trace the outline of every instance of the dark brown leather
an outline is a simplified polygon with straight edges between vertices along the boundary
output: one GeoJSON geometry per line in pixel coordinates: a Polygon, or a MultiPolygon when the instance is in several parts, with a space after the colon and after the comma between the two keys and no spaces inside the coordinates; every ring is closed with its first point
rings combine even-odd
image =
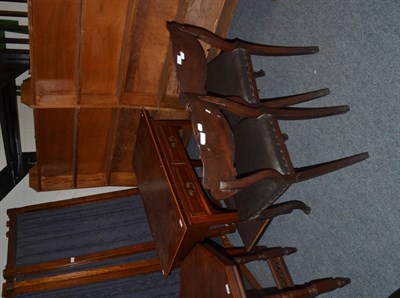
{"type": "MultiPolygon", "coordinates": [[[[286,161],[283,152],[287,149],[282,147],[283,140],[278,140],[276,122],[271,115],[265,115],[257,119],[244,119],[237,115],[224,111],[225,116],[231,126],[235,141],[235,166],[239,177],[265,169],[272,168],[283,174],[291,174],[290,166],[286,161]]],[[[207,75],[206,88],[207,92],[225,96],[240,96],[251,104],[259,104],[259,99],[250,56],[242,49],[237,49],[231,52],[223,52],[207,64],[207,75]]],[[[237,208],[242,220],[247,221],[256,218],[278,198],[287,189],[288,185],[277,185],[273,180],[263,180],[241,191],[232,198],[228,204],[237,208]]]]}
{"type": "MultiPolygon", "coordinates": [[[[236,170],[239,177],[262,170],[270,168],[276,170],[282,174],[291,174],[290,164],[285,159],[285,154],[283,153],[286,149],[276,134],[275,122],[270,115],[265,114],[257,119],[245,119],[232,127],[235,143],[235,156],[234,158],[236,170]]],[[[248,220],[256,218],[264,210],[268,207],[288,188],[288,184],[280,185],[271,180],[263,180],[241,191],[233,197],[234,201],[242,220],[248,220]]]]}
{"type": "Polygon", "coordinates": [[[253,73],[253,69],[250,56],[242,49],[236,49],[231,52],[223,52],[213,60],[207,64],[207,75],[206,88],[207,92],[225,96],[237,96],[241,97],[251,104],[256,104],[259,102],[258,97],[258,93],[256,88],[256,84],[253,73]]]}

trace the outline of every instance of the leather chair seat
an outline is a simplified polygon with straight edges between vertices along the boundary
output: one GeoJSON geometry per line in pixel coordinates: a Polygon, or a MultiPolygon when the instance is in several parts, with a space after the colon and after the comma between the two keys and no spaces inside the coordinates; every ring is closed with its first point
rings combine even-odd
{"type": "MultiPolygon", "coordinates": [[[[232,129],[235,142],[235,166],[239,178],[258,171],[266,169],[273,169],[284,175],[291,173],[291,164],[284,158],[286,150],[282,140],[279,140],[276,134],[276,130],[279,129],[276,125],[276,120],[270,115],[266,114],[256,119],[248,118],[237,123],[232,129]]],[[[242,220],[250,220],[256,218],[280,196],[287,189],[289,185],[278,184],[272,180],[261,180],[250,187],[244,189],[232,197],[235,206],[238,210],[242,220]]]]}

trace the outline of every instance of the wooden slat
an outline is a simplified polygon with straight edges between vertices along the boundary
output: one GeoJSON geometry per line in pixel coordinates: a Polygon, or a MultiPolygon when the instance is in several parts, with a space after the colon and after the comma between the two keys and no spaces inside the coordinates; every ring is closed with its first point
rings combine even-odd
{"type": "Polygon", "coordinates": [[[71,104],[76,102],[76,82],[78,66],[79,48],[80,6],[80,0],[68,0],[62,1],[46,0],[42,0],[30,6],[30,21],[31,47],[34,53],[31,60],[33,72],[37,104],[40,104],[40,95],[45,94],[52,94],[63,95],[60,97],[53,97],[50,101],[57,101],[58,104],[67,103],[71,104]]]}
{"type": "MultiPolygon", "coordinates": [[[[112,0],[28,0],[29,17],[31,72],[31,82],[23,84],[22,101],[31,107],[37,109],[55,108],[68,110],[115,109],[112,115],[107,114],[103,120],[98,117],[98,131],[91,133],[91,128],[85,124],[73,127],[71,134],[77,149],[72,156],[72,186],[70,179],[62,175],[42,176],[40,160],[37,168],[32,170],[30,185],[36,189],[46,190],[79,187],[113,185],[132,185],[136,184],[129,157],[134,147],[135,141],[133,132],[137,127],[134,121],[118,122],[123,110],[145,107],[154,110],[158,119],[185,119],[188,115],[177,99],[178,87],[169,55],[169,34],[166,28],[166,21],[173,20],[198,24],[224,35],[230,23],[237,0],[112,0]],[[90,141],[85,141],[97,134],[98,138],[90,141]],[[118,131],[129,126],[130,131],[118,131]],[[90,148],[96,143],[96,150],[90,148]],[[82,138],[82,133],[88,135],[82,138]]],[[[42,139],[38,142],[37,150],[39,157],[43,146],[47,147],[46,140],[42,139]]],[[[59,139],[60,147],[69,148],[70,144],[59,139]]],[[[50,156],[55,160],[59,157],[50,156]]]]}
{"type": "Polygon", "coordinates": [[[154,242],[150,242],[142,243],[100,252],[98,252],[80,256],[74,256],[74,263],[69,259],[62,259],[45,262],[38,264],[14,268],[14,269],[4,271],[4,276],[16,277],[20,277],[39,274],[52,271],[57,270],[64,268],[76,267],[80,266],[94,263],[98,262],[122,257],[132,255],[138,254],[155,250],[154,242]]]}
{"type": "Polygon", "coordinates": [[[14,283],[14,287],[11,293],[15,295],[40,291],[45,291],[85,285],[91,283],[121,278],[131,276],[154,272],[160,270],[160,264],[158,258],[146,260],[110,266],[73,273],[69,273],[48,277],[33,279],[14,283]]]}
{"type": "Polygon", "coordinates": [[[132,39],[129,59],[124,90],[121,101],[123,104],[136,105],[156,106],[157,102],[158,86],[160,82],[162,71],[166,57],[169,43],[169,36],[166,27],[166,21],[175,19],[179,2],[178,0],[159,0],[149,1],[141,0],[138,4],[136,17],[134,21],[132,39]]]}
{"type": "Polygon", "coordinates": [[[37,109],[35,112],[35,121],[36,145],[40,150],[37,155],[38,169],[38,177],[41,181],[40,189],[54,189],[73,188],[73,182],[74,139],[75,113],[75,109],[37,109]]]}
{"type": "Polygon", "coordinates": [[[26,17],[28,16],[27,12],[21,11],[14,11],[0,10],[0,16],[18,17],[26,17]]]}
{"type": "Polygon", "coordinates": [[[117,133],[114,142],[113,155],[111,167],[110,185],[133,185],[137,182],[135,177],[132,163],[132,158],[136,141],[137,130],[138,128],[141,115],[141,110],[137,109],[127,109],[125,108],[120,110],[119,119],[117,127],[117,133]]]}
{"type": "Polygon", "coordinates": [[[117,99],[116,95],[119,67],[119,63],[123,41],[126,17],[127,15],[128,0],[108,1],[110,0],[85,0],[83,12],[83,39],[82,54],[81,103],[95,105],[117,103],[117,99]]]}
{"type": "Polygon", "coordinates": [[[31,212],[41,211],[45,210],[63,208],[72,206],[76,206],[89,204],[106,200],[110,200],[122,198],[122,197],[139,195],[140,193],[139,188],[131,188],[131,189],[94,195],[65,200],[45,203],[10,209],[8,209],[8,214],[21,214],[31,212]]]}
{"type": "Polygon", "coordinates": [[[109,141],[111,141],[111,135],[113,128],[113,114],[114,110],[110,108],[95,108],[91,109],[81,109],[79,114],[77,144],[77,168],[76,187],[90,187],[102,185],[106,185],[106,158],[110,148],[109,141]]]}

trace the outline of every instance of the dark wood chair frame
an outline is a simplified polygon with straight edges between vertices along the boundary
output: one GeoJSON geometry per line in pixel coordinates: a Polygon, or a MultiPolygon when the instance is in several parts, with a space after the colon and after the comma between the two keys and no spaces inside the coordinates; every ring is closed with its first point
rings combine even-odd
{"type": "MultiPolygon", "coordinates": [[[[201,152],[201,159],[203,163],[203,186],[211,191],[213,198],[220,200],[230,198],[242,190],[263,180],[270,180],[281,186],[274,197],[257,213],[250,216],[242,217],[242,221],[259,218],[262,212],[278,198],[291,184],[313,178],[342,168],[358,162],[368,157],[368,152],[341,159],[294,170],[284,142],[284,137],[280,131],[277,119],[291,120],[307,119],[330,116],[344,113],[349,110],[349,106],[342,106],[319,108],[289,108],[288,106],[320,97],[329,93],[326,89],[319,90],[303,94],[250,103],[237,96],[231,96],[227,97],[210,95],[206,89],[207,69],[207,61],[199,41],[205,42],[224,51],[233,51],[240,48],[247,56],[254,55],[279,56],[313,54],[318,51],[318,47],[279,47],[249,43],[240,40],[228,41],[202,28],[190,25],[171,22],[166,24],[170,33],[177,76],[180,86],[180,98],[190,113],[195,137],[201,152]],[[256,119],[262,117],[268,117],[272,123],[274,133],[280,149],[281,157],[286,164],[287,170],[284,174],[273,168],[261,170],[239,177],[236,172],[234,156],[235,152],[235,141],[232,132],[232,124],[224,117],[227,111],[239,117],[256,119]]],[[[303,210],[308,209],[302,205],[303,210]]]]}
{"type": "Polygon", "coordinates": [[[221,95],[209,91],[206,87],[208,75],[208,65],[217,59],[208,62],[200,42],[204,42],[222,51],[222,53],[240,50],[247,60],[248,76],[242,80],[249,80],[252,90],[256,89],[254,73],[251,66],[251,55],[280,56],[313,54],[318,52],[318,47],[281,47],[256,44],[238,40],[226,40],[200,27],[168,21],[167,25],[172,43],[172,49],[177,77],[180,84],[180,101],[190,113],[193,133],[200,150],[200,155],[203,165],[202,183],[204,188],[210,191],[212,198],[218,200],[225,200],[229,208],[237,208],[242,221],[237,224],[237,228],[247,248],[251,249],[270,223],[270,219],[277,214],[290,213],[295,208],[310,213],[310,208],[300,201],[291,201],[273,205],[291,184],[326,174],[361,161],[369,157],[367,152],[325,163],[294,169],[285,144],[285,136],[281,133],[278,120],[297,120],[331,116],[347,112],[350,108],[345,105],[341,106],[317,108],[293,108],[289,106],[311,100],[329,94],[328,88],[301,94],[277,98],[260,100],[254,91],[253,100],[245,100],[235,94],[221,95]],[[272,165],[260,170],[238,174],[236,170],[234,129],[236,124],[228,120],[227,113],[233,115],[241,121],[248,119],[264,119],[273,135],[271,142],[277,142],[275,152],[265,152],[265,155],[275,155],[282,165],[281,169],[277,169],[272,165]],[[272,194],[259,199],[263,205],[249,207],[248,200],[238,200],[234,197],[244,190],[251,188],[262,180],[278,186],[272,194]]]}
{"type": "Polygon", "coordinates": [[[226,296],[238,298],[251,297],[290,298],[298,298],[315,297],[321,294],[343,287],[352,281],[348,278],[325,278],[312,281],[303,285],[295,285],[293,281],[285,261],[284,257],[297,251],[296,248],[286,247],[276,247],[270,248],[262,246],[255,247],[254,251],[250,253],[243,248],[237,247],[228,247],[224,248],[210,240],[202,244],[198,244],[191,252],[182,264],[181,275],[181,294],[185,297],[198,297],[195,295],[203,290],[204,283],[208,277],[203,274],[208,270],[221,270],[220,276],[222,282],[225,274],[228,281],[227,285],[221,284],[218,289],[208,288],[207,291],[208,297],[212,298],[217,297],[226,297],[222,292],[226,290],[229,294],[226,296]],[[266,261],[271,271],[274,280],[277,286],[276,288],[263,288],[252,276],[245,272],[244,276],[249,282],[253,289],[245,289],[244,283],[240,273],[242,269],[246,269],[245,264],[254,261],[266,261]],[[194,263],[198,266],[193,267],[194,263]]]}

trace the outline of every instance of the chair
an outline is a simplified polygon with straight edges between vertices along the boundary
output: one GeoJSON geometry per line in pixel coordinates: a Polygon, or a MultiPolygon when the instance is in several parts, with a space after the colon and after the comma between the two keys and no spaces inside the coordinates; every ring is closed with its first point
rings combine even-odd
{"type": "MultiPolygon", "coordinates": [[[[237,209],[243,222],[238,225],[238,230],[248,249],[255,245],[254,239],[259,239],[261,233],[253,231],[263,231],[274,216],[289,212],[295,209],[300,209],[307,213],[311,210],[303,203],[298,201],[290,201],[282,204],[272,205],[286,190],[291,184],[313,178],[351,165],[367,158],[368,152],[325,163],[297,169],[293,167],[277,121],[281,119],[291,120],[317,118],[340,114],[349,111],[348,106],[341,106],[321,108],[292,108],[288,106],[323,96],[329,92],[325,89],[276,99],[260,100],[256,97],[245,100],[242,96],[249,77],[254,76],[252,72],[235,85],[240,92],[236,93],[221,83],[219,92],[225,96],[217,95],[205,88],[210,85],[208,66],[218,59],[236,51],[248,60],[251,54],[271,56],[312,54],[319,50],[315,47],[282,47],[266,46],[248,43],[239,40],[227,41],[202,28],[190,25],[170,22],[166,25],[170,33],[177,76],[180,86],[180,100],[191,114],[193,132],[200,151],[200,155],[203,165],[202,183],[205,189],[209,190],[213,199],[226,201],[228,207],[237,209]],[[221,49],[222,53],[208,64],[199,40],[221,49]]],[[[255,85],[251,85],[249,89],[254,90],[255,85]]]]}
{"type": "Polygon", "coordinates": [[[207,297],[211,298],[218,297],[232,297],[236,298],[255,297],[288,298],[315,297],[321,294],[343,287],[351,282],[349,278],[330,278],[315,280],[301,286],[295,286],[285,262],[284,256],[297,252],[295,248],[277,248],[257,247],[255,252],[251,253],[246,252],[241,248],[224,248],[211,241],[202,244],[198,244],[189,254],[182,263],[181,272],[181,297],[207,297]],[[248,282],[253,288],[247,290],[242,276],[248,278],[250,275],[243,275],[241,271],[242,265],[255,260],[267,262],[277,287],[267,288],[262,288],[258,282],[253,278],[248,279],[248,282]]]}
{"type": "MultiPolygon", "coordinates": [[[[203,28],[187,24],[180,24],[176,22],[167,22],[167,28],[170,32],[174,58],[178,80],[180,84],[180,94],[187,93],[205,94],[209,93],[232,97],[257,105],[262,102],[269,107],[279,107],[291,105],[303,102],[324,96],[330,93],[327,88],[305,93],[284,97],[259,100],[255,78],[265,75],[264,71],[254,72],[251,61],[251,55],[276,56],[307,55],[316,53],[320,50],[316,46],[304,47],[286,47],[262,45],[251,43],[237,39],[233,40],[226,40],[203,28]],[[223,51],[208,63],[203,49],[200,45],[199,40],[223,51]],[[191,53],[187,58],[186,53],[191,53]]],[[[325,111],[332,111],[331,108],[325,111]]]]}

